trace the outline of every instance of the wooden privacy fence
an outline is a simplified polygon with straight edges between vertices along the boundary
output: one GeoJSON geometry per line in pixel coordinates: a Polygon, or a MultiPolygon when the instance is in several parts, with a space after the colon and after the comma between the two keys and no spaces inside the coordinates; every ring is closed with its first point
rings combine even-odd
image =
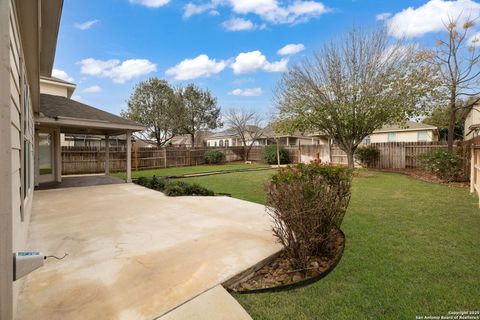
{"type": "MultiPolygon", "coordinates": [[[[138,147],[134,145],[132,149],[132,170],[138,170],[182,166],[199,165],[205,163],[204,156],[208,150],[218,150],[224,153],[227,162],[240,161],[243,157],[243,147],[209,147],[192,149],[171,147],[163,148],[154,148],[138,147]]],[[[376,143],[370,144],[380,150],[380,159],[373,167],[381,169],[393,169],[414,168],[419,166],[418,156],[428,151],[438,149],[446,149],[446,145],[438,142],[410,143],[376,143]]],[[[62,174],[101,173],[105,171],[105,147],[62,147],[62,174]]],[[[347,165],[347,156],[337,145],[302,145],[283,147],[288,151],[291,162],[302,162],[307,163],[318,157],[324,162],[331,162],[335,164],[347,165]]],[[[110,172],[126,171],[126,147],[110,147],[110,172]]],[[[264,146],[253,146],[250,152],[248,160],[260,162],[264,146]]]]}

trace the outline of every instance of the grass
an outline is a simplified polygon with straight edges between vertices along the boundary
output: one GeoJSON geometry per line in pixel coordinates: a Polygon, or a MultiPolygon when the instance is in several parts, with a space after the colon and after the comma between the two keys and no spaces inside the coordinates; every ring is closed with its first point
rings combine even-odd
{"type": "MultiPolygon", "coordinates": [[[[333,272],[321,281],[304,288],[278,293],[239,295],[234,296],[254,319],[413,319],[417,316],[445,315],[448,311],[475,310],[480,309],[480,211],[477,199],[462,188],[449,187],[421,182],[399,174],[374,172],[368,177],[358,177],[354,179],[352,200],[342,227],[347,239],[345,252],[341,262],[333,272]]],[[[188,178],[184,181],[198,183],[217,192],[231,193],[233,197],[260,203],[265,201],[263,184],[273,172],[269,171],[235,173],[203,177],[188,178]]]]}
{"type": "MultiPolygon", "coordinates": [[[[158,177],[165,176],[180,175],[196,173],[201,173],[232,170],[247,169],[252,168],[250,169],[266,168],[268,165],[258,164],[247,164],[239,163],[235,164],[227,163],[229,164],[211,165],[203,165],[193,166],[179,167],[175,167],[159,169],[132,171],[132,178],[137,178],[141,176],[150,177],[154,175],[158,177]]],[[[126,174],[125,172],[114,173],[113,175],[120,178],[124,179],[126,174]]]]}

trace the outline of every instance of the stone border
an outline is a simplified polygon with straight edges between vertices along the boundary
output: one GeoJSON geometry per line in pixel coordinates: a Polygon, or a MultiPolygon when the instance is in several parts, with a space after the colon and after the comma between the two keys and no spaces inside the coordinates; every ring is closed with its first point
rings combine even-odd
{"type": "Polygon", "coordinates": [[[256,271],[260,270],[264,266],[274,260],[282,251],[282,250],[270,256],[263,260],[246,270],[227,281],[222,284],[229,292],[241,294],[247,294],[260,293],[275,292],[289,290],[303,287],[318,281],[328,275],[338,264],[343,256],[346,240],[345,234],[339,229],[340,233],[343,237],[343,244],[340,249],[340,251],[336,259],[330,266],[330,267],[323,272],[313,277],[299,281],[295,283],[274,287],[265,288],[248,290],[241,291],[237,291],[229,289],[229,288],[234,286],[253,277],[256,271]]]}

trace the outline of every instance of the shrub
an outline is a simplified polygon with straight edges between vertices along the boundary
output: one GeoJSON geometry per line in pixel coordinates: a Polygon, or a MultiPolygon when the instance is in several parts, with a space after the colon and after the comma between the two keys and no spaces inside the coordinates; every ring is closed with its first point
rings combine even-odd
{"type": "Polygon", "coordinates": [[[333,228],[340,228],[351,196],[351,173],[350,169],[312,163],[307,165],[301,164],[286,168],[273,176],[267,188],[267,194],[268,212],[274,221],[273,233],[285,249],[286,253],[297,268],[307,269],[310,257],[320,255],[326,248],[328,237],[333,228]]]}
{"type": "Polygon", "coordinates": [[[162,178],[158,178],[154,175],[149,181],[147,185],[144,185],[147,187],[155,190],[162,191],[164,190],[167,183],[167,179],[162,178]]]}
{"type": "Polygon", "coordinates": [[[373,167],[371,166],[375,164],[375,162],[379,160],[380,153],[378,149],[373,146],[359,146],[355,152],[355,158],[368,168],[373,167]]]}
{"type": "Polygon", "coordinates": [[[205,152],[204,158],[206,163],[209,164],[218,164],[225,161],[225,155],[223,152],[216,150],[211,150],[213,151],[209,151],[205,152]]]}
{"type": "Polygon", "coordinates": [[[422,167],[426,170],[432,173],[440,179],[446,182],[460,181],[465,179],[465,173],[463,167],[464,161],[462,157],[454,153],[443,150],[434,150],[425,153],[419,156],[419,160],[422,167]]]}
{"type": "MultiPolygon", "coordinates": [[[[277,158],[277,146],[275,145],[268,145],[263,149],[262,154],[262,160],[267,163],[270,164],[276,164],[278,163],[277,158]]],[[[285,148],[281,147],[279,149],[280,164],[287,164],[291,161],[289,161],[289,156],[288,152],[285,148]]]]}
{"type": "Polygon", "coordinates": [[[164,191],[166,195],[171,196],[213,196],[214,192],[197,184],[189,184],[185,182],[181,181],[172,181],[167,183],[164,191]]]}

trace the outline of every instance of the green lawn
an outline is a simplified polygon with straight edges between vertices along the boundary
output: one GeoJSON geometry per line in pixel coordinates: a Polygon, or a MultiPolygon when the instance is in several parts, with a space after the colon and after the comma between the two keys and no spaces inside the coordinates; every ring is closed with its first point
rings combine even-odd
{"type": "MultiPolygon", "coordinates": [[[[152,177],[150,176],[156,175],[157,177],[162,176],[182,175],[186,174],[211,172],[220,171],[236,170],[245,169],[252,169],[265,168],[269,166],[262,164],[244,164],[240,163],[236,164],[233,164],[209,165],[188,166],[184,167],[175,167],[159,169],[132,171],[132,178],[137,178],[141,176],[152,177]]],[[[114,173],[113,175],[123,179],[126,175],[124,172],[114,173]]]]}
{"type": "MultiPolygon", "coordinates": [[[[342,260],[336,269],[323,280],[301,289],[277,293],[242,295],[235,296],[254,319],[415,319],[415,315],[436,316],[452,311],[480,309],[480,212],[477,199],[468,193],[467,189],[443,186],[416,181],[404,175],[375,172],[369,177],[359,177],[354,179],[352,200],[342,227],[346,235],[346,249],[342,260]]],[[[263,184],[274,171],[268,171],[236,173],[184,179],[191,182],[196,182],[217,192],[226,192],[235,197],[260,203],[265,201],[263,184]]]]}

